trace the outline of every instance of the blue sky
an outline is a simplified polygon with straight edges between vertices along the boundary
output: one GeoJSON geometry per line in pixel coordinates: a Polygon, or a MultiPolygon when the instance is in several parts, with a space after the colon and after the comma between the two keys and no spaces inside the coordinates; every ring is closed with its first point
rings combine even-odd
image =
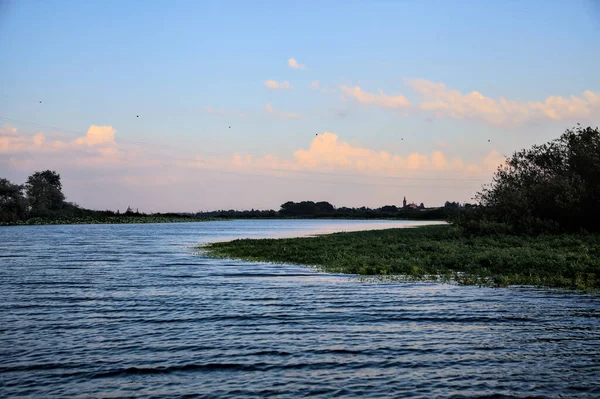
{"type": "MultiPolygon", "coordinates": [[[[219,163],[236,155],[293,159],[296,150],[309,148],[317,133],[331,132],[353,147],[387,151],[405,157],[412,153],[428,154],[440,148],[446,156],[477,163],[492,151],[506,154],[537,142],[550,140],[576,122],[598,125],[598,108],[593,96],[600,92],[600,8],[594,0],[554,1],[379,1],[305,1],[299,2],[193,1],[18,1],[0,2],[0,118],[0,126],[17,129],[20,135],[51,134],[50,129],[38,125],[58,127],[52,131],[84,136],[91,126],[111,126],[116,132],[113,144],[126,151],[126,140],[178,147],[176,158],[219,155],[219,163]],[[508,112],[496,121],[481,104],[449,93],[453,89],[466,96],[474,91],[493,101],[508,100],[540,115],[514,121],[516,113],[508,112]],[[344,93],[344,86],[375,95],[405,96],[411,106],[392,106],[344,93]],[[555,106],[531,107],[527,103],[544,103],[551,95],[567,99],[573,95],[588,102],[566,104],[558,114],[555,106]],[[410,84],[417,78],[446,87],[429,97],[410,84]],[[291,89],[268,89],[266,81],[289,82],[291,89]],[[426,103],[439,100],[441,95],[444,108],[426,109],[426,103]],[[306,67],[302,69],[289,68],[290,57],[306,67]],[[310,87],[317,80],[319,91],[310,87]],[[268,103],[275,112],[265,112],[268,103]]],[[[10,157],[42,159],[35,151],[15,150],[14,142],[1,155],[3,174],[18,180],[35,164],[10,162],[10,157]]],[[[423,188],[417,195],[431,203],[468,198],[466,192],[426,194],[423,188]]],[[[168,155],[156,152],[156,147],[138,145],[136,149],[155,159],[168,155]]],[[[89,169],[89,181],[107,174],[97,167],[89,169]]],[[[115,205],[101,198],[91,205],[102,208],[115,205]]],[[[223,200],[217,196],[203,205],[216,208],[223,200]]],[[[275,200],[262,202],[257,193],[255,205],[276,206],[275,200]]],[[[83,198],[84,188],[71,191],[73,198],[83,198]]],[[[160,198],[143,204],[161,209],[160,198]]],[[[74,169],[59,164],[66,179],[74,169]]],[[[363,198],[368,202],[385,202],[386,198],[363,198]]],[[[271,190],[285,193],[286,189],[279,184],[271,190]]],[[[345,198],[352,195],[351,187],[345,187],[345,198]]],[[[323,189],[306,190],[309,197],[323,189]]],[[[169,206],[193,207],[175,202],[169,206]]],[[[241,201],[230,206],[245,207],[241,201]]]]}

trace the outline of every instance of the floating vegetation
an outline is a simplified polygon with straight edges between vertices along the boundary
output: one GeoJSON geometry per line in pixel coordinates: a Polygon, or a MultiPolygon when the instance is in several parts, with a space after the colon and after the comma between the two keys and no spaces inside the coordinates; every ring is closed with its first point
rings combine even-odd
{"type": "Polygon", "coordinates": [[[202,247],[210,256],[236,258],[255,261],[308,265],[325,272],[355,274],[371,281],[424,281],[453,282],[458,284],[503,287],[511,285],[528,285],[567,288],[584,290],[600,288],[600,234],[571,234],[528,236],[504,235],[470,235],[455,227],[447,225],[437,225],[406,229],[394,229],[332,234],[309,237],[281,239],[245,239],[209,244],[202,247]]]}

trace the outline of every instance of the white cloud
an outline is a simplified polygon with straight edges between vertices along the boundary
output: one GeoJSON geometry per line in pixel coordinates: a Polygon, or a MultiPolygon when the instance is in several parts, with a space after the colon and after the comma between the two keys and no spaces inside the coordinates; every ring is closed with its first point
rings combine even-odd
{"type": "Polygon", "coordinates": [[[522,101],[508,100],[502,97],[496,99],[487,97],[476,91],[464,94],[457,90],[449,89],[444,83],[436,83],[422,79],[407,80],[408,85],[424,97],[424,101],[418,105],[421,110],[440,118],[467,119],[477,119],[490,124],[499,126],[510,125],[519,125],[528,121],[546,119],[554,120],[573,119],[591,116],[600,112],[600,95],[586,90],[581,97],[573,96],[567,97],[551,96],[542,101],[522,101]]]}
{"type": "Polygon", "coordinates": [[[341,86],[341,90],[349,97],[362,104],[369,105],[375,105],[392,109],[405,108],[410,106],[410,101],[405,96],[401,95],[391,96],[386,94],[381,90],[376,94],[369,93],[364,91],[358,86],[353,87],[341,86]]]}
{"type": "Polygon", "coordinates": [[[115,144],[114,138],[116,131],[110,126],[90,126],[87,133],[85,137],[78,138],[75,142],[77,144],[85,144],[89,146],[94,146],[100,144],[115,144]]]}
{"type": "Polygon", "coordinates": [[[279,83],[274,80],[268,80],[264,82],[265,86],[270,89],[290,89],[293,87],[289,84],[290,83],[286,81],[279,83]]]}
{"type": "Polygon", "coordinates": [[[289,68],[290,67],[294,69],[305,69],[305,65],[303,64],[299,64],[294,58],[290,58],[288,61],[289,68]]]}

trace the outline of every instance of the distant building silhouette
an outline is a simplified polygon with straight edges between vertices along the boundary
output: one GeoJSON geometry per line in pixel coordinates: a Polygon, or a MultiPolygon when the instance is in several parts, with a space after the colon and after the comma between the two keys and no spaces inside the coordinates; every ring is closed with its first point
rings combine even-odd
{"type": "Polygon", "coordinates": [[[404,196],[402,209],[419,209],[419,206],[413,202],[414,203],[407,204],[406,196],[405,198],[404,196]]]}

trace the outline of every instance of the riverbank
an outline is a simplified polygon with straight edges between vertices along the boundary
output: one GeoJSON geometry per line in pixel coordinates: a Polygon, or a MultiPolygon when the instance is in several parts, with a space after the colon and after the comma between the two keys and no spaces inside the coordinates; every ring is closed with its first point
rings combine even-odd
{"type": "Polygon", "coordinates": [[[406,229],[393,229],[333,234],[314,237],[279,239],[245,239],[210,244],[200,247],[212,256],[236,258],[245,260],[308,265],[329,273],[346,273],[367,276],[400,276],[413,280],[453,280],[463,284],[497,286],[526,285],[595,290],[600,289],[600,234],[545,235],[534,237],[506,235],[473,236],[464,234],[455,227],[438,225],[406,229]]]}
{"type": "Polygon", "coordinates": [[[219,220],[215,218],[176,216],[158,216],[146,215],[144,216],[92,216],[70,217],[42,218],[33,218],[22,221],[18,221],[10,223],[0,223],[0,226],[15,226],[38,225],[57,225],[80,224],[130,224],[153,223],[171,223],[194,222],[203,222],[219,220]]]}

